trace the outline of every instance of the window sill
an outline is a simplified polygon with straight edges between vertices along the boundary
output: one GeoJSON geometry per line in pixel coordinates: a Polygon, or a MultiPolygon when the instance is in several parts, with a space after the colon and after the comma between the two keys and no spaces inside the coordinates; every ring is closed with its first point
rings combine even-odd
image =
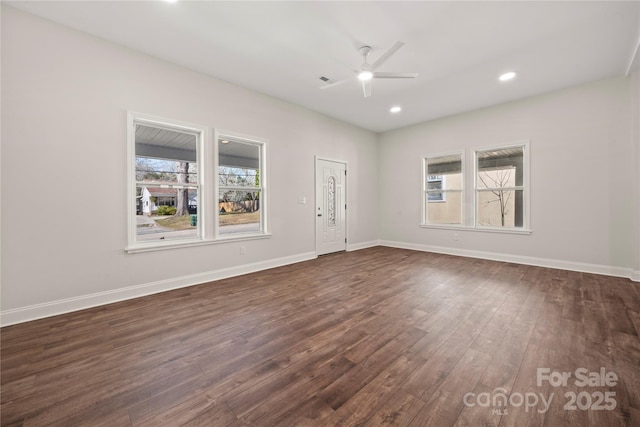
{"type": "Polygon", "coordinates": [[[530,235],[534,232],[530,229],[518,228],[508,228],[486,227],[471,227],[462,225],[442,224],[444,225],[434,224],[418,224],[422,228],[438,229],[453,230],[460,230],[480,232],[498,233],[507,234],[530,235]]]}
{"type": "Polygon", "coordinates": [[[469,227],[457,224],[428,224],[422,223],[418,225],[422,228],[444,229],[450,229],[454,230],[469,229],[469,227]]]}
{"type": "Polygon", "coordinates": [[[232,242],[263,239],[265,238],[269,238],[273,235],[269,233],[259,233],[255,234],[244,234],[235,236],[231,235],[226,235],[213,240],[178,240],[167,242],[160,244],[153,242],[153,244],[139,244],[130,246],[125,248],[125,252],[129,254],[148,252],[159,251],[187,247],[193,247],[209,245],[222,244],[232,242]]]}

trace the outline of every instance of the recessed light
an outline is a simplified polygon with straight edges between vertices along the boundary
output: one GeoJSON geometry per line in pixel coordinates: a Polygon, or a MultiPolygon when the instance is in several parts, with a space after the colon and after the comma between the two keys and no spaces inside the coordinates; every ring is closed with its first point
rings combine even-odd
{"type": "Polygon", "coordinates": [[[516,77],[516,73],[514,72],[507,72],[499,76],[499,80],[505,82],[503,81],[508,81],[513,79],[516,77]]]}
{"type": "Polygon", "coordinates": [[[223,144],[228,144],[229,142],[229,140],[223,140],[225,139],[219,141],[223,144]]]}
{"type": "Polygon", "coordinates": [[[392,113],[398,113],[403,110],[402,109],[400,106],[392,106],[389,111],[392,113]]]}

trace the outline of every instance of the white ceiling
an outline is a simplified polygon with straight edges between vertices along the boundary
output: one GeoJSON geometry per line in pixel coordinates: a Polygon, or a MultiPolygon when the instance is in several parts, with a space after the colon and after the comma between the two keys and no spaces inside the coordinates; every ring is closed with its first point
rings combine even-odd
{"type": "Polygon", "coordinates": [[[625,75],[629,69],[638,69],[637,49],[640,36],[640,1],[609,1],[441,2],[395,1],[377,2],[299,1],[295,2],[145,1],[92,1],[58,2],[15,1],[5,3],[51,20],[235,84],[282,99],[374,131],[379,132],[604,78],[625,75]],[[321,91],[320,75],[337,80],[349,77],[362,62],[357,47],[369,44],[373,49],[369,57],[372,63],[398,40],[406,44],[377,71],[419,72],[417,79],[377,79],[372,82],[372,97],[365,99],[357,80],[321,91]],[[519,77],[508,83],[497,82],[498,74],[514,69],[519,77]],[[389,107],[396,104],[404,107],[400,114],[389,114],[389,107]]]}

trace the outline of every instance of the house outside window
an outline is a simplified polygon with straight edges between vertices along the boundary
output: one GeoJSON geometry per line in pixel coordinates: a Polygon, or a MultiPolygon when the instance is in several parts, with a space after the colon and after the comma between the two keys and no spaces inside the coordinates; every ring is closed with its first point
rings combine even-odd
{"type": "MultiPolygon", "coordinates": [[[[444,187],[445,175],[432,175],[427,177],[427,186],[428,190],[442,190],[444,187]]],[[[446,201],[446,197],[444,192],[440,191],[433,191],[428,193],[428,202],[437,202],[446,201]]]]}

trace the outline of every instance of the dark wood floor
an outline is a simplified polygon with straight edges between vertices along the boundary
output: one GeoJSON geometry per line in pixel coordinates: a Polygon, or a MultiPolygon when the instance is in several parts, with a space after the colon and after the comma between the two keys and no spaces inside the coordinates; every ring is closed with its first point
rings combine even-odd
{"type": "Polygon", "coordinates": [[[484,426],[640,426],[640,285],[625,279],[379,247],[359,251],[329,255],[312,261],[5,328],[1,332],[1,425],[48,426],[243,426],[333,426],[337,425],[484,426]],[[576,386],[575,370],[613,371],[619,379],[614,386],[576,386]],[[554,387],[547,381],[537,384],[537,368],[548,368],[555,373],[572,372],[567,384],[554,387]],[[491,403],[502,392],[509,396],[506,406],[491,403]],[[567,410],[573,392],[581,409],[567,410]],[[547,412],[541,400],[535,406],[533,398],[549,400],[554,395],[547,412]]]}

